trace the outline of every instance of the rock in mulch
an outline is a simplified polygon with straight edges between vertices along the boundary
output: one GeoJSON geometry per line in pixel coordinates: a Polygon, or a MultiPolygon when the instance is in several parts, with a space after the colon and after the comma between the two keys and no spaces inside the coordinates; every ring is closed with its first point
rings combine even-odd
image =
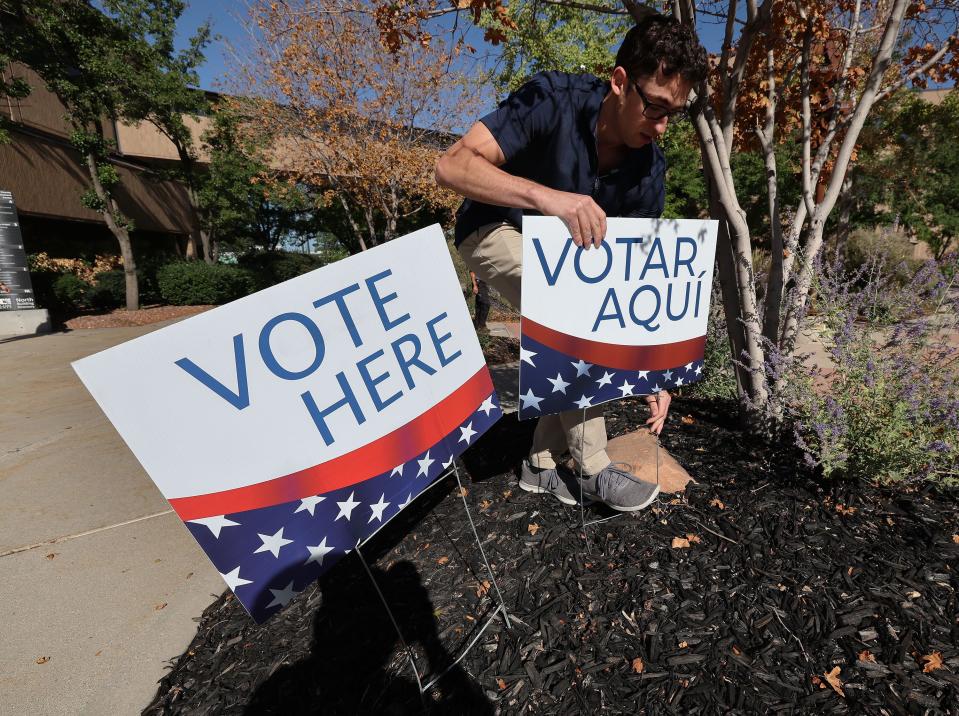
{"type": "MultiPolygon", "coordinates": [[[[588,508],[586,519],[614,518],[581,531],[579,509],[517,489],[513,471],[529,444],[531,425],[507,416],[464,456],[467,496],[484,546],[515,626],[509,631],[496,619],[466,656],[421,699],[406,655],[357,558],[347,558],[268,623],[256,627],[229,593],[221,597],[201,617],[196,638],[161,683],[149,714],[558,713],[669,713],[956,714],[959,701],[959,578],[959,493],[929,488],[893,491],[864,485],[826,483],[808,472],[791,449],[758,447],[724,421],[715,406],[677,399],[662,442],[695,479],[680,497],[664,496],[650,508],[627,516],[588,508]]],[[[364,550],[426,682],[446,669],[479,632],[495,607],[496,591],[485,572],[454,480],[448,478],[387,526],[364,550]]],[[[648,414],[637,402],[613,404],[607,414],[611,435],[636,430],[648,414]]]]}

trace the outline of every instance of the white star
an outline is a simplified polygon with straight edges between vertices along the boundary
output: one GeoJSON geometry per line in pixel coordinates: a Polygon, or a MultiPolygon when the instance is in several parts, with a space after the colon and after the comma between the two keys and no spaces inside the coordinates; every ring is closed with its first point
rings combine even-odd
{"type": "Polygon", "coordinates": [[[391,473],[390,477],[397,475],[402,476],[405,467],[405,463],[402,463],[394,468],[391,473]]]}
{"type": "Polygon", "coordinates": [[[598,387],[605,385],[611,384],[611,380],[613,376],[608,372],[604,372],[604,374],[597,382],[598,387]]]}
{"type": "Polygon", "coordinates": [[[465,427],[461,427],[461,436],[457,442],[465,441],[468,446],[470,443],[470,439],[478,432],[472,429],[472,421],[465,427]]]}
{"type": "Polygon", "coordinates": [[[430,458],[430,453],[429,450],[423,458],[417,460],[420,467],[418,472],[416,476],[427,476],[430,466],[436,461],[430,458]]]}
{"type": "Polygon", "coordinates": [[[372,513],[368,523],[376,519],[382,523],[383,513],[385,510],[391,503],[385,501],[385,492],[378,502],[370,505],[372,513]]]}
{"type": "Polygon", "coordinates": [[[684,383],[683,378],[679,377],[676,381],[676,385],[677,387],[681,387],[683,384],[684,383]]]}
{"type": "Polygon", "coordinates": [[[571,365],[576,368],[577,372],[576,377],[583,375],[589,375],[589,370],[594,366],[587,363],[581,359],[577,362],[571,362],[571,365]]]}
{"type": "Polygon", "coordinates": [[[558,392],[562,392],[565,396],[566,389],[570,384],[562,379],[561,374],[557,372],[557,376],[555,379],[547,378],[547,379],[553,386],[552,393],[558,392]]]}
{"type": "Polygon", "coordinates": [[[531,389],[528,389],[527,394],[520,396],[521,404],[522,409],[531,407],[536,410],[540,410],[539,403],[542,402],[543,398],[539,398],[534,395],[531,389]]]}
{"type": "Polygon", "coordinates": [[[399,504],[398,509],[401,510],[403,509],[410,504],[413,498],[412,499],[412,494],[410,493],[407,498],[404,502],[399,504]]]}
{"type": "Polygon", "coordinates": [[[488,418],[491,411],[495,409],[495,406],[493,402],[492,395],[490,395],[481,405],[476,412],[483,411],[488,418]]]}
{"type": "Polygon", "coordinates": [[[279,590],[269,589],[269,591],[273,594],[274,598],[267,606],[267,608],[274,606],[284,607],[292,600],[296,593],[296,592],[293,588],[293,583],[292,579],[285,588],[279,590]]]}
{"type": "Polygon", "coordinates": [[[702,370],[702,365],[698,365],[695,370],[695,374],[697,375],[701,374],[702,370]]]}
{"type": "Polygon", "coordinates": [[[224,515],[210,517],[189,520],[189,522],[203,525],[209,528],[215,537],[219,538],[222,527],[236,526],[241,524],[227,519],[224,515]]]}
{"type": "Polygon", "coordinates": [[[633,385],[628,383],[628,381],[624,379],[624,384],[618,388],[622,393],[622,397],[626,397],[628,395],[633,395],[633,385]]]}
{"type": "Polygon", "coordinates": [[[648,372],[650,371],[638,371],[638,379],[643,380],[648,380],[648,372]]]}
{"type": "Polygon", "coordinates": [[[283,538],[283,526],[275,534],[271,535],[258,534],[262,542],[262,546],[255,550],[254,554],[268,551],[278,558],[280,549],[284,546],[294,541],[283,538]]]}
{"type": "Polygon", "coordinates": [[[328,538],[324,537],[322,541],[317,546],[306,546],[311,556],[304,562],[304,566],[313,562],[314,562],[322,566],[326,555],[335,550],[332,546],[328,547],[326,543],[328,538]]]}
{"type": "Polygon", "coordinates": [[[651,390],[651,394],[655,394],[660,392],[662,390],[659,386],[658,384],[657,384],[653,386],[651,390]]]}
{"type": "Polygon", "coordinates": [[[584,394],[582,398],[576,402],[577,407],[582,408],[586,408],[591,407],[591,398],[584,394]]]}
{"type": "Polygon", "coordinates": [[[311,497],[301,498],[299,507],[294,512],[294,514],[303,511],[308,511],[312,517],[314,514],[315,507],[318,503],[323,501],[326,498],[322,496],[309,496],[311,497]]]}
{"type": "Polygon", "coordinates": [[[352,491],[347,501],[337,502],[339,509],[338,514],[334,521],[337,521],[344,516],[348,522],[351,518],[351,513],[361,502],[353,500],[355,492],[352,491]]]}
{"type": "Polygon", "coordinates": [[[228,573],[221,573],[221,577],[225,580],[229,588],[234,592],[240,586],[253,583],[250,581],[239,576],[240,567],[238,565],[235,569],[228,573]]]}
{"type": "Polygon", "coordinates": [[[692,371],[693,369],[694,362],[690,362],[684,366],[686,371],[692,371]]]}
{"type": "Polygon", "coordinates": [[[441,466],[443,470],[445,470],[449,468],[453,463],[454,459],[455,459],[453,455],[451,455],[448,460],[442,463],[441,466]]]}
{"type": "Polygon", "coordinates": [[[521,362],[526,362],[532,366],[536,368],[535,364],[532,360],[533,357],[537,355],[537,353],[526,349],[521,347],[520,349],[521,357],[520,355],[521,362]]]}
{"type": "Polygon", "coordinates": [[[671,370],[667,370],[663,375],[664,380],[668,382],[672,377],[673,373],[671,370]]]}

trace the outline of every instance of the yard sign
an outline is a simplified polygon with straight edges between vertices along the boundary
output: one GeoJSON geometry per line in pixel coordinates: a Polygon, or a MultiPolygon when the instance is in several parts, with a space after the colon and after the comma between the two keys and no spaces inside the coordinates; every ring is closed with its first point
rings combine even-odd
{"type": "Polygon", "coordinates": [[[244,606],[258,622],[268,618],[345,555],[403,510],[502,415],[441,230],[436,225],[73,363],[80,378],[244,606]]]}

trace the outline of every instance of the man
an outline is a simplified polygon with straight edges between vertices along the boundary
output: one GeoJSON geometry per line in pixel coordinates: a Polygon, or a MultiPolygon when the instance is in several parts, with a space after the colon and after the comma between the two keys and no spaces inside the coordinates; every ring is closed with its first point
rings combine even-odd
{"type": "MultiPolygon", "coordinates": [[[[616,66],[607,82],[593,76],[550,72],[538,74],[472,128],[437,161],[436,181],[466,197],[457,214],[456,246],[470,269],[519,307],[522,254],[521,222],[523,213],[558,216],[565,222],[577,247],[599,247],[606,233],[606,215],[659,218],[664,206],[665,157],[654,141],[663,134],[670,118],[683,112],[690,89],[707,75],[706,54],[691,30],[670,17],[653,14],[628,32],[616,56],[616,66]]],[[[621,511],[635,511],[651,504],[659,490],[609,461],[602,406],[584,411],[577,410],[542,417],[537,424],[530,456],[523,464],[519,486],[528,491],[552,494],[567,505],[578,503],[580,469],[583,494],[621,511]],[[572,472],[557,464],[568,450],[578,469],[572,472]]],[[[671,398],[665,391],[646,398],[652,412],[647,424],[657,436],[663,428],[671,398]]]]}

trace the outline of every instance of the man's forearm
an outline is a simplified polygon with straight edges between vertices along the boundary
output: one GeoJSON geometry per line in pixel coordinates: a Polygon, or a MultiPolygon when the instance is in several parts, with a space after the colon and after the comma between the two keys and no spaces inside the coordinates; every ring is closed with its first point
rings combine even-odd
{"type": "Polygon", "coordinates": [[[436,179],[439,184],[467,198],[489,204],[514,208],[539,210],[543,195],[550,190],[530,180],[509,174],[493,164],[476,151],[464,146],[460,146],[453,149],[438,160],[436,168],[436,179]]]}

